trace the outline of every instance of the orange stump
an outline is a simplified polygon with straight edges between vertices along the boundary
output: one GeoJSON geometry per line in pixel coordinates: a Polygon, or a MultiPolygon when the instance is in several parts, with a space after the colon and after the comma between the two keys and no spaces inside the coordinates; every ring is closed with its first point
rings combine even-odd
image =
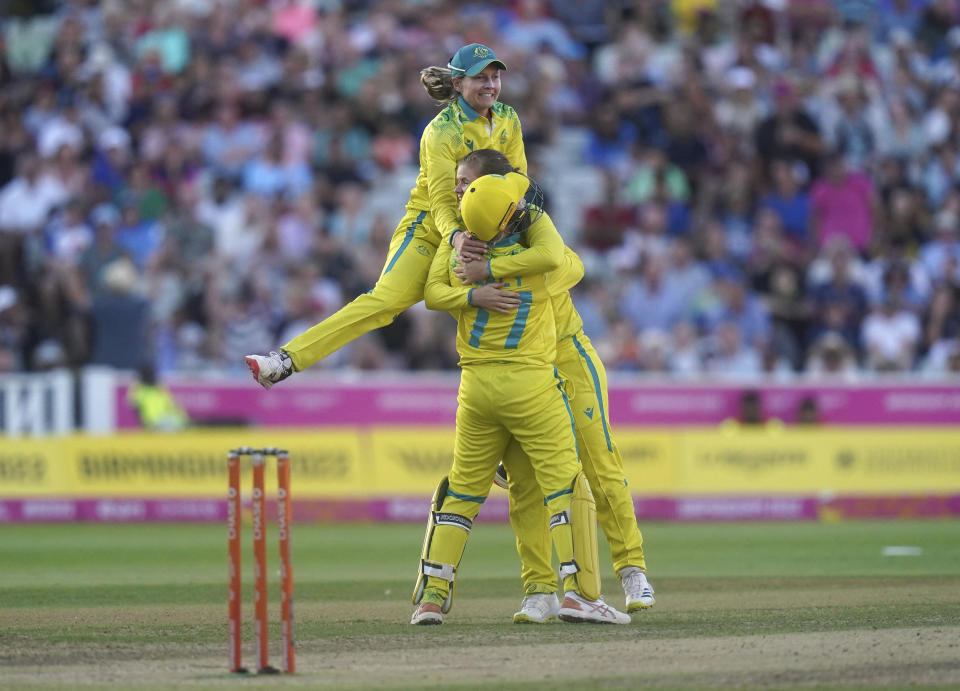
{"type": "Polygon", "coordinates": [[[268,672],[269,657],[268,610],[266,544],[265,505],[265,460],[262,452],[254,451],[252,458],[253,477],[252,520],[254,563],[255,631],[256,648],[258,656],[258,673],[268,672]]]}
{"type": "Polygon", "coordinates": [[[238,454],[232,451],[228,457],[228,489],[227,512],[228,536],[229,621],[229,647],[230,669],[231,673],[243,673],[247,671],[242,667],[242,604],[241,581],[241,534],[240,461],[238,454]]]}
{"type": "Polygon", "coordinates": [[[286,452],[278,452],[277,460],[278,492],[277,496],[278,526],[278,538],[280,557],[281,591],[281,631],[283,663],[283,671],[292,674],[295,670],[295,651],[293,635],[293,576],[291,560],[291,532],[292,512],[290,488],[290,459],[286,452]]]}
{"type": "Polygon", "coordinates": [[[295,672],[295,652],[293,630],[293,577],[290,540],[292,516],[290,481],[290,459],[287,451],[270,447],[259,449],[240,447],[228,453],[228,515],[229,641],[230,672],[247,673],[241,662],[242,649],[241,528],[241,466],[244,455],[252,458],[253,489],[251,502],[254,572],[254,634],[259,674],[275,674],[281,671],[269,665],[269,631],[267,578],[265,465],[268,457],[276,457],[278,482],[277,503],[278,544],[280,554],[281,628],[283,671],[289,673],[295,672]]]}

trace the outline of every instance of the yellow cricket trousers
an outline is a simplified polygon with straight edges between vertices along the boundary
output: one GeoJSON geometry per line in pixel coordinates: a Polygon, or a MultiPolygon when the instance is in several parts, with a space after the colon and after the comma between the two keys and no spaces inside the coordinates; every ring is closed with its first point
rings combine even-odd
{"type": "Polygon", "coordinates": [[[297,370],[305,369],[367,332],[388,325],[403,311],[423,299],[423,289],[431,263],[436,252],[439,236],[429,212],[409,208],[392,237],[387,260],[379,279],[371,291],[359,296],[332,315],[291,340],[283,347],[297,370]]]}
{"type": "MultiPolygon", "coordinates": [[[[540,510],[555,514],[570,509],[573,483],[580,469],[576,452],[572,418],[556,369],[551,365],[530,365],[492,362],[466,366],[462,369],[453,462],[443,511],[475,519],[489,492],[498,461],[505,459],[504,452],[512,437],[524,452],[521,462],[530,468],[530,495],[535,497],[540,510]]],[[[430,559],[458,565],[466,535],[460,528],[442,525],[436,527],[429,553],[430,559]]],[[[553,539],[563,560],[572,559],[572,539],[568,534],[569,524],[556,528],[553,539]]],[[[449,584],[440,578],[428,577],[427,586],[439,602],[447,595],[449,584]]],[[[547,554],[551,538],[547,535],[547,554]]],[[[513,468],[507,467],[512,479],[513,468]]]]}
{"type": "MultiPolygon", "coordinates": [[[[624,476],[622,458],[610,432],[606,372],[589,339],[582,330],[558,343],[557,367],[563,380],[575,424],[577,445],[583,470],[587,477],[596,503],[598,520],[610,546],[614,570],[618,571],[628,565],[646,569],[641,533],[637,525],[632,498],[624,476]]],[[[531,490],[531,467],[524,459],[521,445],[510,442],[504,458],[510,481],[510,519],[517,537],[517,547],[522,566],[522,578],[526,594],[538,592],[554,592],[557,588],[556,573],[552,565],[547,513],[535,490],[531,490]]]]}

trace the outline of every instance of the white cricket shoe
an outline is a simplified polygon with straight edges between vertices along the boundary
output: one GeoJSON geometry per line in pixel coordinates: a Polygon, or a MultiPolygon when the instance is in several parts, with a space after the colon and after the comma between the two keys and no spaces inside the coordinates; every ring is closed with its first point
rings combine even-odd
{"type": "Polygon", "coordinates": [[[558,615],[562,621],[573,623],[596,623],[619,624],[629,624],[631,620],[629,615],[619,611],[605,603],[601,598],[592,601],[585,598],[573,591],[567,591],[558,615]]]}
{"type": "Polygon", "coordinates": [[[626,598],[626,607],[628,612],[635,612],[650,608],[655,604],[654,590],[647,580],[644,571],[637,567],[625,567],[618,572],[626,598]]]}
{"type": "Polygon", "coordinates": [[[265,389],[269,389],[276,383],[290,376],[294,370],[291,358],[284,352],[271,351],[267,356],[257,355],[249,355],[245,357],[246,363],[256,381],[265,389]]]}
{"type": "Polygon", "coordinates": [[[513,617],[514,623],[543,623],[555,619],[560,609],[559,599],[555,593],[535,593],[524,597],[520,610],[515,613],[513,617]]]}
{"type": "Polygon", "coordinates": [[[412,615],[410,623],[416,625],[438,625],[443,623],[443,614],[439,605],[428,602],[421,602],[412,615]]]}

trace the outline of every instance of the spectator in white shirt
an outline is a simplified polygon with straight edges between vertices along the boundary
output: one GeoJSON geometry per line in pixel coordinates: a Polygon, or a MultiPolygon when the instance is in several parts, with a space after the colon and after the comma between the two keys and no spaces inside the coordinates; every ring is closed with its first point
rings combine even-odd
{"type": "Polygon", "coordinates": [[[897,296],[888,295],[880,307],[867,316],[862,325],[862,341],[866,354],[866,363],[869,369],[879,372],[909,371],[913,366],[921,336],[921,325],[917,315],[905,307],[897,296]]]}
{"type": "Polygon", "coordinates": [[[20,174],[0,191],[0,234],[11,233],[25,234],[36,231],[44,225],[51,210],[66,201],[67,191],[54,176],[41,175],[40,163],[36,155],[27,155],[21,159],[20,174]]]}

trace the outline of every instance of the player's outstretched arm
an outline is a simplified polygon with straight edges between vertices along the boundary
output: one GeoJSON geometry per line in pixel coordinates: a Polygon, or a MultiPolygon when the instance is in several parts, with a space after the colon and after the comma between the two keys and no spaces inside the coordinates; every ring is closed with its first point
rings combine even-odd
{"type": "Polygon", "coordinates": [[[529,245],[527,249],[516,254],[497,257],[490,260],[489,270],[490,278],[509,276],[519,276],[546,273],[559,268],[564,259],[564,242],[548,214],[544,213],[536,220],[526,232],[529,245]]]}
{"type": "Polygon", "coordinates": [[[452,260],[452,249],[448,243],[441,243],[432,261],[424,287],[424,299],[426,307],[433,310],[455,312],[463,309],[469,305],[468,299],[470,291],[469,287],[459,285],[452,286],[450,280],[450,264],[452,260]]]}
{"type": "Polygon", "coordinates": [[[581,281],[585,273],[583,262],[573,250],[564,246],[564,257],[560,267],[546,275],[547,288],[551,297],[556,297],[568,291],[581,281]]]}

